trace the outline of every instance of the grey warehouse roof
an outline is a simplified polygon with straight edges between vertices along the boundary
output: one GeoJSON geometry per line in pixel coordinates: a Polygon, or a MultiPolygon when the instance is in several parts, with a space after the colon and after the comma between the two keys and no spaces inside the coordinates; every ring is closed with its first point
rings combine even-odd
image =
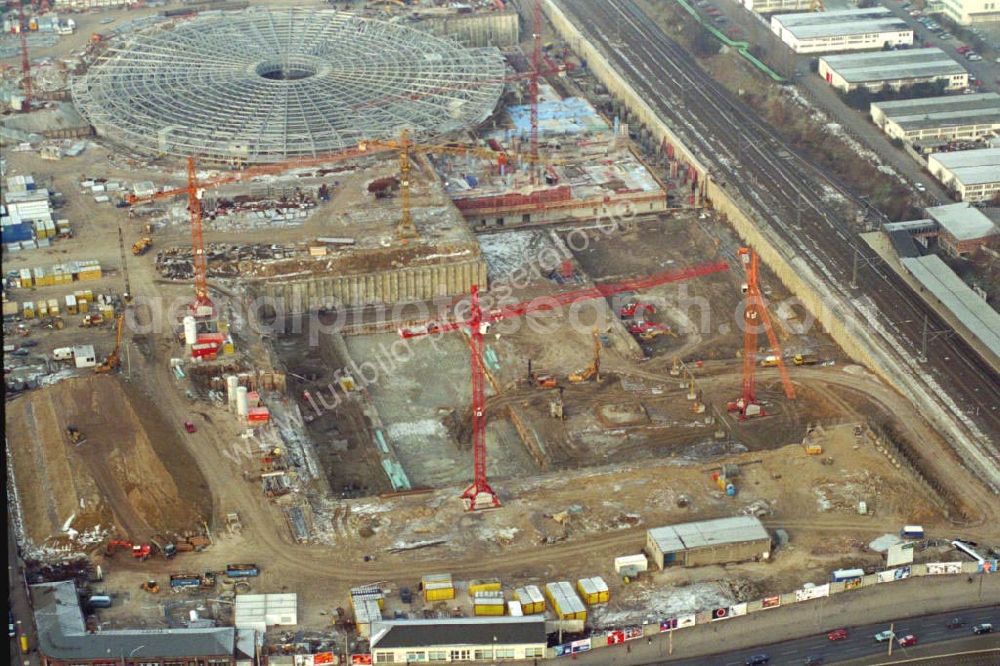
{"type": "Polygon", "coordinates": [[[378,648],[395,648],[502,644],[503,645],[542,644],[547,642],[544,616],[525,616],[521,617],[497,617],[421,620],[398,620],[372,623],[371,642],[372,650],[378,648]]]}
{"type": "Polygon", "coordinates": [[[906,22],[896,17],[886,8],[880,7],[868,9],[783,14],[772,17],[772,23],[779,25],[798,39],[808,39],[820,37],[888,32],[903,32],[912,30],[906,22]]]}
{"type": "Polygon", "coordinates": [[[490,117],[502,91],[506,66],[498,48],[468,48],[408,26],[323,8],[252,8],[242,12],[199,17],[174,24],[162,24],[119,38],[87,72],[71,81],[74,102],[99,133],[134,150],[185,157],[194,154],[207,159],[279,162],[300,156],[315,156],[356,147],[361,140],[395,138],[404,127],[417,137],[444,134],[476,125],[490,117]]]}
{"type": "Polygon", "coordinates": [[[822,60],[848,82],[857,83],[937,76],[966,74],[965,68],[949,57],[939,47],[918,49],[898,50],[874,53],[863,53],[822,56],[822,60]]]}
{"type": "Polygon", "coordinates": [[[133,652],[143,658],[161,658],[203,656],[231,657],[234,653],[236,630],[232,627],[193,629],[133,630],[115,630],[89,634],[86,630],[74,581],[62,581],[31,586],[31,591],[40,651],[48,657],[63,660],[96,660],[133,652]]]}
{"type": "Polygon", "coordinates": [[[929,255],[918,258],[901,258],[902,264],[915,278],[939,300],[995,355],[1000,357],[1000,315],[982,298],[974,292],[936,255],[929,255]]]}
{"type": "Polygon", "coordinates": [[[973,207],[967,202],[958,203],[928,208],[925,212],[939,224],[942,228],[959,241],[980,239],[1000,233],[995,223],[981,211],[977,208],[973,207]]]}
{"type": "Polygon", "coordinates": [[[687,523],[651,529],[648,532],[662,552],[673,552],[723,544],[762,540],[770,540],[769,535],[758,518],[751,516],[734,517],[687,523]]]}
{"type": "Polygon", "coordinates": [[[881,111],[887,120],[895,123],[905,130],[935,127],[954,127],[972,125],[1000,124],[1000,93],[980,93],[965,95],[954,95],[919,99],[890,101],[873,103],[873,107],[881,111]]]}
{"type": "Polygon", "coordinates": [[[966,185],[1000,182],[1000,148],[985,148],[972,150],[935,153],[928,158],[934,160],[950,171],[957,180],[966,185]]]}

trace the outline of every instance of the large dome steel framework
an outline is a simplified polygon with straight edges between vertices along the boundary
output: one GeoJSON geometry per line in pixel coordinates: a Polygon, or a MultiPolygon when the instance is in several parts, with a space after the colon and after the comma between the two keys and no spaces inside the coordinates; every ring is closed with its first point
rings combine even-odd
{"type": "Polygon", "coordinates": [[[72,82],[73,100],[100,135],[139,151],[225,161],[278,162],[301,156],[321,155],[356,146],[361,140],[391,138],[406,128],[417,138],[446,133],[480,123],[490,116],[503,89],[504,61],[497,49],[471,49],[405,26],[331,10],[251,10],[201,18],[177,24],[162,24],[129,37],[72,82]]]}

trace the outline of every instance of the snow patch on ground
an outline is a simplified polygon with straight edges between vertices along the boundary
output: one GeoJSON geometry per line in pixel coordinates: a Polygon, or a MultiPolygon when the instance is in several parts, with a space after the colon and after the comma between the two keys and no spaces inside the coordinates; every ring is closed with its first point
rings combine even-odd
{"type": "Polygon", "coordinates": [[[646,587],[642,589],[630,588],[633,592],[628,602],[632,609],[594,609],[594,623],[599,626],[609,627],[640,623],[649,618],[667,618],[719,607],[727,607],[736,602],[733,596],[719,585],[714,583],[697,583],[681,587],[669,586],[646,587]]]}

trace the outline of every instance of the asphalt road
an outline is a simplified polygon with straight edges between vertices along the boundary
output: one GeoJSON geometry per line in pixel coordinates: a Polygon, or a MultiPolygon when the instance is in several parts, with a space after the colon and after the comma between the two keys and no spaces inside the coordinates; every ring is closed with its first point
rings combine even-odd
{"type": "MultiPolygon", "coordinates": [[[[776,644],[766,645],[750,650],[734,651],[723,655],[699,657],[668,663],[689,666],[743,666],[750,655],[767,654],[771,659],[770,664],[774,666],[802,664],[807,656],[823,657],[825,662],[829,664],[861,658],[868,660],[887,654],[888,643],[877,643],[873,638],[876,633],[890,629],[888,624],[882,623],[847,627],[849,638],[834,642],[829,640],[825,633],[776,644]]],[[[990,622],[1000,630],[1000,608],[991,606],[973,610],[945,613],[903,620],[895,624],[894,630],[899,637],[911,634],[917,637],[918,645],[971,636],[971,626],[983,622],[990,622]],[[968,624],[958,629],[948,629],[945,624],[954,617],[962,618],[968,624]]],[[[976,637],[982,648],[1000,648],[1000,633],[976,637]]],[[[893,656],[899,659],[908,658],[914,650],[897,646],[893,647],[893,656]]]]}
{"type": "Polygon", "coordinates": [[[864,205],[852,192],[794,152],[758,115],[699,68],[685,49],[671,40],[632,0],[562,0],[561,7],[662,118],[666,119],[712,168],[713,178],[728,190],[736,192],[795,249],[798,262],[806,263],[845,299],[868,301],[873,308],[853,313],[861,321],[876,321],[889,346],[909,351],[901,362],[930,374],[934,383],[926,387],[932,394],[939,385],[954,402],[953,410],[962,421],[976,423],[982,450],[996,461],[1000,429],[1000,380],[958,336],[936,339],[928,349],[929,362],[919,367],[913,359],[920,346],[925,316],[932,330],[948,330],[947,325],[861,242],[851,221],[831,214],[824,192],[835,189],[861,210],[864,205]],[[857,293],[849,289],[856,252],[862,258],[857,293]]]}

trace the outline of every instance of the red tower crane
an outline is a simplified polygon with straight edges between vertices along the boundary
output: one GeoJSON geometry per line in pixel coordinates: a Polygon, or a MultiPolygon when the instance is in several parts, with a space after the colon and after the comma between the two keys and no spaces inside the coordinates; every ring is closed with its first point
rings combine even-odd
{"type": "Polygon", "coordinates": [[[474,472],[473,481],[461,495],[468,511],[498,507],[501,503],[487,480],[485,383],[483,366],[484,334],[492,323],[587,300],[606,297],[623,292],[639,290],[728,270],[728,265],[724,262],[699,265],[677,271],[662,272],[650,276],[553,295],[514,305],[499,307],[483,313],[480,303],[478,285],[472,285],[468,319],[445,322],[429,322],[423,325],[399,330],[400,337],[412,338],[464,329],[468,330],[471,355],[472,411],[474,472]]]}
{"type": "Polygon", "coordinates": [[[32,98],[33,95],[28,47],[27,40],[27,35],[29,28],[29,22],[25,12],[25,0],[22,0],[20,4],[19,27],[19,33],[21,57],[22,81],[22,86],[24,94],[24,102],[21,110],[25,112],[30,111],[32,98]]]}
{"type": "Polygon", "coordinates": [[[739,248],[738,255],[745,268],[747,278],[746,287],[746,302],[744,312],[744,339],[742,393],[739,399],[734,403],[730,403],[730,411],[739,411],[741,419],[766,415],[756,396],[757,339],[760,327],[764,329],[774,355],[769,357],[778,367],[786,397],[790,400],[795,400],[795,392],[783,360],[780,345],[774,332],[758,282],[758,255],[751,248],[739,248]]]}

